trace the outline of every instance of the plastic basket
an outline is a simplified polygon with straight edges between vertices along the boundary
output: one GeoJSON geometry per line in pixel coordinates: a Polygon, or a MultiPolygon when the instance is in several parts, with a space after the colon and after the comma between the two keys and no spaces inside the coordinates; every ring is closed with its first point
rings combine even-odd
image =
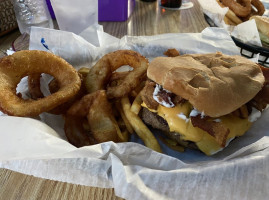
{"type": "MultiPolygon", "coordinates": [[[[237,46],[240,48],[240,52],[242,56],[249,58],[253,58],[254,57],[258,54],[260,55],[259,58],[259,63],[264,66],[269,67],[269,48],[256,46],[254,45],[247,44],[242,42],[238,39],[232,36],[231,37],[236,45],[237,46]]],[[[205,19],[209,26],[213,27],[217,27],[213,21],[213,20],[209,18],[205,13],[204,15],[205,19]]]]}

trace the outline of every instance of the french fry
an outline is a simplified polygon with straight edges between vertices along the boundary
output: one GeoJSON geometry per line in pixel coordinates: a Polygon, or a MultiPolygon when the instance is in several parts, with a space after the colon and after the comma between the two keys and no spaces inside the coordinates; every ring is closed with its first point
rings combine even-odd
{"type": "Polygon", "coordinates": [[[164,138],[161,136],[159,136],[160,140],[167,146],[172,149],[176,151],[183,152],[184,152],[184,147],[179,145],[176,141],[166,138],[164,138]]]}
{"type": "Polygon", "coordinates": [[[131,109],[131,111],[138,115],[139,111],[140,113],[142,101],[141,95],[141,91],[136,97],[133,102],[130,109],[131,109]]]}
{"type": "Polygon", "coordinates": [[[124,142],[128,142],[129,140],[129,133],[127,129],[123,131],[122,130],[123,139],[124,137],[124,142]]]}
{"type": "Polygon", "coordinates": [[[83,75],[83,76],[87,76],[88,72],[89,74],[90,69],[86,67],[83,67],[79,69],[78,72],[79,73],[83,75]]]}
{"type": "Polygon", "coordinates": [[[131,124],[130,123],[125,114],[123,111],[122,106],[121,108],[121,103],[117,101],[115,104],[117,109],[119,112],[123,121],[124,121],[126,128],[130,134],[134,133],[134,131],[131,124]]]}
{"type": "Polygon", "coordinates": [[[122,118],[118,118],[120,119],[117,119],[118,124],[121,130],[127,129],[126,128],[126,126],[122,118]]]}
{"type": "Polygon", "coordinates": [[[133,128],[139,137],[142,139],[146,146],[158,152],[162,152],[162,151],[159,144],[157,140],[151,132],[139,117],[134,113],[129,109],[131,109],[131,105],[128,97],[122,97],[121,100],[121,105],[126,116],[128,120],[131,124],[133,128]]]}
{"type": "Polygon", "coordinates": [[[226,16],[224,16],[224,21],[227,25],[231,25],[235,26],[238,24],[236,24],[232,21],[226,16]]]}
{"type": "Polygon", "coordinates": [[[115,126],[117,133],[117,134],[122,142],[127,142],[128,140],[128,132],[124,131],[123,132],[121,131],[117,122],[115,122],[115,126]]]}
{"type": "Polygon", "coordinates": [[[169,146],[168,147],[176,151],[180,152],[184,152],[184,147],[180,146],[176,146],[170,145],[169,143],[165,145],[169,146]]]}
{"type": "Polygon", "coordinates": [[[123,137],[123,142],[128,142],[129,140],[129,133],[125,124],[125,123],[121,117],[117,119],[117,122],[119,127],[121,131],[122,139],[123,137]]]}
{"type": "Polygon", "coordinates": [[[243,21],[238,17],[237,17],[235,13],[229,9],[227,13],[226,14],[227,18],[228,18],[237,25],[242,23],[243,21]]]}

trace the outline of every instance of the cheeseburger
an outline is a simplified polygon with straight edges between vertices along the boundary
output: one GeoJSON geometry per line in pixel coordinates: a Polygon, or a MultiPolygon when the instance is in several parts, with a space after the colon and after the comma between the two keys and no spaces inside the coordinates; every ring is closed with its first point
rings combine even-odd
{"type": "Polygon", "coordinates": [[[250,128],[252,124],[261,114],[269,102],[268,80],[265,78],[269,71],[257,64],[241,56],[228,56],[218,52],[210,54],[194,54],[171,57],[158,57],[152,60],[147,71],[148,80],[142,92],[143,107],[141,115],[145,123],[156,129],[160,129],[168,137],[174,140],[179,144],[188,147],[198,149],[208,155],[213,155],[227,146],[232,139],[242,135],[250,128]]]}

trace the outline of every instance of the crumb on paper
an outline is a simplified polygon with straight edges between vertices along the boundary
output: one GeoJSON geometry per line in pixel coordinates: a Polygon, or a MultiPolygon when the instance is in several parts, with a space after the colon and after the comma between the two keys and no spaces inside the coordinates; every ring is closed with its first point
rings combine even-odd
{"type": "Polygon", "coordinates": [[[7,55],[11,55],[16,52],[11,49],[13,48],[11,48],[7,50],[6,53],[7,55]]]}

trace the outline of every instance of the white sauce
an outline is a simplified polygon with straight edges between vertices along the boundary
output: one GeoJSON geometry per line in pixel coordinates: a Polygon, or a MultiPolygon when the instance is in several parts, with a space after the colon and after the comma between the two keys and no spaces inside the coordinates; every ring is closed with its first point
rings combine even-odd
{"type": "Polygon", "coordinates": [[[195,117],[200,114],[200,112],[194,108],[191,112],[189,116],[191,117],[195,117]]]}
{"type": "Polygon", "coordinates": [[[201,112],[197,110],[194,108],[191,112],[189,116],[192,117],[194,117],[200,114],[201,115],[201,119],[203,119],[205,116],[204,112],[201,112]]]}
{"type": "MultiPolygon", "coordinates": [[[[173,102],[172,102],[170,97],[168,97],[168,101],[169,101],[168,103],[164,101],[160,101],[158,97],[158,93],[159,93],[162,87],[158,84],[157,83],[153,93],[153,99],[159,103],[160,104],[166,107],[170,108],[175,106],[173,102]]],[[[164,90],[168,93],[172,93],[170,91],[163,89],[164,90]]]]}
{"type": "Polygon", "coordinates": [[[261,112],[255,108],[253,107],[252,106],[252,111],[248,118],[248,121],[253,122],[254,122],[259,118],[261,117],[261,112]]]}
{"type": "MultiPolygon", "coordinates": [[[[202,115],[201,116],[202,119],[205,115],[203,111],[202,113],[194,108],[193,111],[192,109],[189,115],[189,117],[188,117],[181,112],[182,113],[177,114],[178,117],[184,120],[185,120],[186,123],[188,123],[191,117],[194,117],[198,115],[202,115]]],[[[216,119],[213,121],[220,122],[222,121],[220,119],[216,119]]]]}
{"type": "Polygon", "coordinates": [[[219,122],[217,123],[221,122],[221,119],[215,119],[212,121],[217,122],[219,122]]]}
{"type": "Polygon", "coordinates": [[[177,114],[178,117],[184,120],[185,120],[186,123],[191,119],[187,118],[187,116],[182,113],[179,114],[177,114]]]}

